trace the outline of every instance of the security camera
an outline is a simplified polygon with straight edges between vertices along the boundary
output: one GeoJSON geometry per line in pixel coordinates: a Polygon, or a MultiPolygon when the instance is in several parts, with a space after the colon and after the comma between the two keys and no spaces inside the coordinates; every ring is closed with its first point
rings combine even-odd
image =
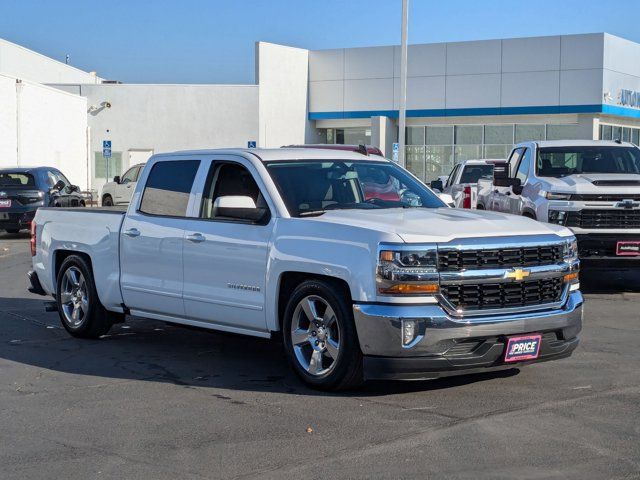
{"type": "Polygon", "coordinates": [[[111,107],[111,103],[107,101],[103,101],[101,105],[105,108],[110,109],[111,107]]]}

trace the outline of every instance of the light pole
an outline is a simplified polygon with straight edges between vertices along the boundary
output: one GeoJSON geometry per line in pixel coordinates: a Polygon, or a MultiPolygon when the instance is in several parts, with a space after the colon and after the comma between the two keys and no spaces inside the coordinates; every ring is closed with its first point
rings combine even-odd
{"type": "Polygon", "coordinates": [[[399,116],[399,155],[398,157],[399,163],[402,167],[406,167],[405,156],[406,117],[406,101],[407,79],[407,47],[408,25],[408,0],[402,0],[402,19],[401,42],[400,83],[399,116]]]}

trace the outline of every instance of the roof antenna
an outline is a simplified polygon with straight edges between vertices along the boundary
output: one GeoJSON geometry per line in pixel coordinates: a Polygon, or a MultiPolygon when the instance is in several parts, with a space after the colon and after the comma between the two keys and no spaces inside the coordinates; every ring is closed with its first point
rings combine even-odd
{"type": "Polygon", "coordinates": [[[620,138],[617,138],[613,141],[615,141],[615,143],[621,144],[622,142],[620,138]]]}
{"type": "Polygon", "coordinates": [[[358,147],[358,153],[362,154],[366,156],[370,156],[369,155],[366,145],[362,144],[359,144],[358,147]]]}

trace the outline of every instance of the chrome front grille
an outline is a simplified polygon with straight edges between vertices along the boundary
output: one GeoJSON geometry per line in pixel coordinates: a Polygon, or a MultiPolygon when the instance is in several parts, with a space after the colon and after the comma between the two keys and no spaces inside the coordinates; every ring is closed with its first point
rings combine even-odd
{"type": "Polygon", "coordinates": [[[519,282],[483,283],[473,283],[449,284],[441,286],[441,293],[444,298],[454,309],[462,311],[496,309],[533,306],[557,303],[562,299],[563,291],[563,277],[553,277],[519,282]]]}
{"type": "Polygon", "coordinates": [[[484,249],[438,250],[438,269],[443,272],[467,270],[524,267],[556,264],[561,262],[563,257],[563,244],[530,246],[507,248],[484,249]]]}

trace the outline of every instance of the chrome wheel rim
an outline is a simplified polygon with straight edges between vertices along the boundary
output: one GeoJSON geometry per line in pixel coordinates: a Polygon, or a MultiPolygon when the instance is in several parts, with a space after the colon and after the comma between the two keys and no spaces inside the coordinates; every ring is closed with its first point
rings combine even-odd
{"type": "Polygon", "coordinates": [[[68,325],[74,328],[80,327],[86,317],[89,308],[86,282],[84,277],[78,268],[74,267],[70,267],[64,274],[61,285],[60,299],[64,318],[68,325]]]}
{"type": "Polygon", "coordinates": [[[340,337],[339,320],[328,302],[320,297],[312,295],[302,299],[295,308],[291,325],[290,337],[296,359],[300,366],[310,374],[314,376],[320,376],[325,375],[333,370],[337,364],[340,348],[340,337]]]}

